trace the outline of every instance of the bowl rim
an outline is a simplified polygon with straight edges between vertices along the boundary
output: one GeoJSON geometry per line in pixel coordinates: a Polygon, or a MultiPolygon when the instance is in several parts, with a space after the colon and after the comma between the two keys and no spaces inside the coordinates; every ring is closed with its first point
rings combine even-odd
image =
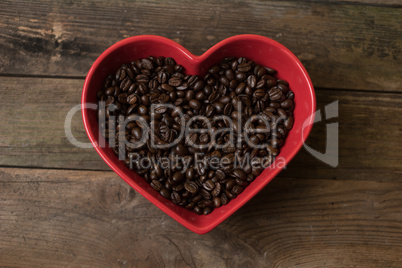
{"type": "Polygon", "coordinates": [[[269,177],[261,184],[260,188],[250,193],[248,198],[244,198],[235,206],[229,207],[224,216],[218,217],[218,219],[202,226],[195,225],[163,205],[134,181],[112,161],[106,155],[99,146],[95,139],[95,135],[90,127],[91,122],[88,117],[88,110],[85,106],[88,97],[87,94],[90,82],[92,79],[96,70],[107,56],[116,50],[131,43],[141,41],[156,41],[168,44],[178,50],[191,61],[199,63],[210,56],[221,47],[233,42],[239,41],[250,40],[268,43],[284,52],[297,66],[300,69],[309,91],[310,115],[307,119],[309,124],[303,128],[301,138],[296,144],[297,149],[291,151],[287,156],[289,162],[298,153],[311,131],[314,120],[316,108],[316,98],[314,88],[311,80],[305,68],[298,58],[285,46],[274,40],[264,36],[252,34],[241,34],[226,38],[211,47],[201,55],[195,55],[190,52],[180,44],[166,37],[155,35],[139,35],[126,38],[117,42],[105,50],[94,62],[91,66],[87,74],[84,82],[81,100],[82,117],[84,126],[88,137],[96,151],[110,168],[135,190],[164,212],[181,224],[192,231],[198,234],[204,234],[212,230],[229,217],[246,203],[271,181],[282,169],[274,169],[269,177]]]}

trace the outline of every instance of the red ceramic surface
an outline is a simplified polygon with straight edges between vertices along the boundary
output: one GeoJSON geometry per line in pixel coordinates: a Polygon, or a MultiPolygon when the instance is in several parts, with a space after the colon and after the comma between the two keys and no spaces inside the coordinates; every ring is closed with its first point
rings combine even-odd
{"type": "Polygon", "coordinates": [[[158,36],[143,35],[125,39],[112,46],[99,56],[90,69],[84,84],[82,96],[82,112],[85,128],[91,142],[96,150],[106,163],[124,180],[139,193],[177,221],[189,229],[199,234],[207,233],[218,225],[232,214],[253,197],[279,173],[282,167],[275,162],[258,177],[235,199],[231,200],[229,204],[216,209],[210,215],[198,215],[193,212],[178,206],[167,200],[151,188],[149,184],[133,171],[129,169],[120,161],[109,147],[98,146],[105,143],[104,139],[99,133],[96,109],[85,108],[84,104],[97,104],[96,93],[102,86],[104,80],[108,74],[115,73],[122,63],[127,63],[136,59],[151,56],[161,56],[174,58],[178,64],[183,65],[187,74],[204,75],[210,66],[221,61],[225,57],[245,57],[257,63],[278,70],[277,76],[288,81],[295,94],[294,127],[289,133],[284,145],[281,149],[278,159],[287,163],[293,158],[303,144],[311,129],[315,110],[315,96],[313,86],[307,72],[298,59],[286,48],[277,42],[265,37],[254,35],[239,35],[223,40],[211,48],[201,56],[196,56],[174,41],[158,36]]]}

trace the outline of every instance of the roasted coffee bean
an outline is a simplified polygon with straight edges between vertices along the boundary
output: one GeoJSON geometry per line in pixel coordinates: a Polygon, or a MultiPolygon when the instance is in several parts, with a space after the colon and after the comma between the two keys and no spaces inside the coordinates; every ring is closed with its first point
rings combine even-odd
{"type": "Polygon", "coordinates": [[[199,163],[197,166],[197,171],[200,176],[205,175],[207,171],[207,169],[203,163],[199,163]]]}
{"type": "Polygon", "coordinates": [[[202,134],[199,136],[199,141],[203,144],[205,144],[209,142],[210,138],[208,134],[206,133],[202,134]]]}
{"type": "Polygon", "coordinates": [[[224,104],[219,102],[216,102],[213,104],[214,110],[217,114],[222,114],[224,110],[224,104]]]}
{"type": "Polygon", "coordinates": [[[275,101],[280,100],[283,94],[281,90],[277,87],[276,87],[269,89],[269,96],[272,101],[275,101]]]}
{"type": "Polygon", "coordinates": [[[219,197],[214,197],[213,200],[213,204],[215,208],[217,208],[221,206],[221,198],[219,197]]]}
{"type": "Polygon", "coordinates": [[[219,80],[224,86],[228,87],[230,83],[230,80],[225,76],[221,76],[219,80]]]}
{"type": "Polygon", "coordinates": [[[123,91],[127,91],[131,85],[132,83],[129,77],[127,77],[121,82],[120,87],[120,89],[123,91]]]}
{"type": "Polygon", "coordinates": [[[131,104],[135,104],[138,100],[138,96],[136,94],[132,94],[128,96],[127,99],[127,103],[131,104]]]}
{"type": "Polygon", "coordinates": [[[181,196],[180,195],[177,191],[173,191],[171,194],[171,199],[173,203],[178,204],[179,204],[181,200],[181,196]]]}
{"type": "Polygon", "coordinates": [[[283,93],[287,93],[289,90],[288,86],[285,85],[281,83],[280,83],[276,86],[281,90],[282,90],[283,93]]]}
{"type": "Polygon", "coordinates": [[[289,83],[288,82],[284,80],[278,79],[277,82],[279,84],[286,85],[284,86],[289,87],[289,83]]]}
{"type": "Polygon", "coordinates": [[[184,180],[185,179],[185,175],[184,173],[180,171],[176,171],[173,175],[172,178],[173,182],[178,183],[184,180]]]}
{"type": "Polygon", "coordinates": [[[198,186],[195,182],[191,181],[186,181],[184,184],[184,188],[189,192],[192,194],[196,194],[197,193],[199,189],[198,190],[198,186]]]}
{"type": "Polygon", "coordinates": [[[222,190],[222,187],[220,183],[218,181],[215,185],[214,189],[213,189],[211,194],[216,197],[220,195],[222,190]]]}
{"type": "Polygon", "coordinates": [[[126,70],[122,68],[118,70],[115,76],[115,79],[118,81],[122,81],[126,76],[126,70]]]}
{"type": "Polygon", "coordinates": [[[160,193],[164,198],[169,199],[170,199],[170,195],[169,191],[165,188],[161,190],[160,189],[160,193]]]}
{"type": "Polygon", "coordinates": [[[293,100],[294,99],[294,95],[293,91],[288,91],[286,94],[286,98],[290,100],[293,100]]]}
{"type": "Polygon", "coordinates": [[[193,109],[195,110],[199,110],[202,106],[201,102],[199,100],[195,99],[191,99],[189,102],[189,106],[193,109]]]}
{"type": "Polygon", "coordinates": [[[240,82],[246,81],[244,80],[247,78],[247,74],[244,72],[242,72],[238,71],[240,72],[236,72],[236,80],[240,82]]]}
{"type": "Polygon", "coordinates": [[[115,87],[110,87],[105,90],[105,94],[108,96],[113,95],[115,91],[115,87]]]}
{"type": "Polygon", "coordinates": [[[204,190],[205,189],[208,191],[212,191],[214,189],[215,185],[211,180],[206,180],[205,183],[203,183],[204,190]]]}
{"type": "Polygon", "coordinates": [[[181,85],[182,83],[182,79],[179,77],[173,77],[169,79],[168,84],[173,87],[177,87],[181,85]]]}
{"type": "Polygon", "coordinates": [[[151,184],[151,186],[154,190],[159,191],[162,189],[162,185],[160,181],[159,183],[159,181],[154,179],[153,181],[152,179],[150,186],[151,184]]]}
{"type": "Polygon", "coordinates": [[[246,83],[242,82],[243,83],[238,84],[235,90],[235,93],[238,95],[242,94],[246,86],[246,83]]]}
{"type": "Polygon", "coordinates": [[[154,68],[153,66],[153,62],[151,60],[144,58],[146,59],[142,59],[141,62],[141,67],[146,68],[144,69],[148,69],[150,70],[154,68]]]}
{"type": "Polygon", "coordinates": [[[212,196],[211,196],[210,192],[203,188],[199,188],[201,189],[199,190],[201,194],[204,199],[210,200],[212,196]]]}
{"type": "Polygon", "coordinates": [[[257,89],[253,94],[253,96],[259,99],[263,98],[266,93],[267,92],[263,89],[257,89]]]}
{"type": "Polygon", "coordinates": [[[224,171],[220,169],[218,169],[215,173],[216,176],[221,180],[225,179],[226,177],[226,175],[224,171]]]}
{"type": "Polygon", "coordinates": [[[233,188],[236,183],[235,179],[231,179],[227,181],[225,187],[225,188],[229,190],[233,188]]]}
{"type": "Polygon", "coordinates": [[[247,81],[247,85],[251,88],[255,88],[257,83],[257,79],[255,75],[250,75],[249,77],[248,75],[247,81]]]}
{"type": "Polygon", "coordinates": [[[140,105],[138,108],[138,111],[140,115],[144,115],[148,114],[148,107],[144,105],[140,105]]]}
{"type": "Polygon", "coordinates": [[[187,147],[181,144],[178,144],[175,148],[175,150],[174,150],[176,154],[180,156],[184,156],[188,154],[188,150],[187,147]]]}
{"type": "Polygon", "coordinates": [[[231,97],[229,96],[222,96],[219,100],[220,103],[225,104],[229,104],[227,103],[231,102],[231,97]]]}
{"type": "Polygon", "coordinates": [[[293,106],[293,101],[288,99],[287,99],[282,102],[281,103],[281,107],[285,109],[287,109],[293,106]]]}
{"type": "Polygon", "coordinates": [[[292,129],[294,121],[293,116],[289,116],[285,121],[284,124],[284,126],[288,131],[292,129]]]}
{"type": "Polygon", "coordinates": [[[227,195],[225,194],[227,193],[222,193],[220,198],[221,200],[221,204],[224,205],[228,204],[229,203],[229,199],[227,195]]]}
{"type": "Polygon", "coordinates": [[[163,114],[167,112],[167,107],[164,105],[157,105],[155,108],[155,113],[158,114],[163,114]]]}
{"type": "Polygon", "coordinates": [[[240,64],[239,64],[237,68],[238,71],[241,72],[246,72],[250,71],[252,67],[250,62],[244,62],[240,64]]]}
{"type": "Polygon", "coordinates": [[[237,185],[234,185],[231,191],[232,191],[232,193],[237,195],[243,192],[244,188],[245,187],[235,184],[237,185]]]}
{"type": "Polygon", "coordinates": [[[204,82],[202,80],[198,80],[198,82],[197,80],[193,86],[194,90],[197,92],[203,89],[204,85],[204,82]]]}
{"type": "Polygon", "coordinates": [[[272,75],[276,74],[276,70],[266,67],[265,68],[270,75],[272,75]]]}
{"type": "Polygon", "coordinates": [[[247,174],[241,169],[235,169],[234,171],[233,169],[232,175],[233,177],[238,178],[242,180],[245,180],[247,178],[247,174]]]}
{"type": "Polygon", "coordinates": [[[218,64],[211,67],[203,79],[195,75],[186,75],[182,66],[176,64],[173,58],[151,57],[135,60],[129,64],[123,64],[115,73],[108,76],[97,93],[98,100],[105,102],[107,109],[98,111],[99,119],[106,118],[107,122],[100,122],[102,132],[109,141],[113,152],[119,154],[119,144],[115,138],[123,137],[133,146],[126,146],[125,164],[136,170],[151,186],[155,190],[175,204],[192,210],[198,214],[209,214],[215,208],[226,204],[242,192],[262,171],[266,167],[272,164],[273,160],[279,153],[294,122],[293,112],[295,107],[293,91],[289,90],[289,83],[275,77],[275,70],[261,66],[245,58],[226,57],[218,64]],[[238,168],[236,161],[251,160],[259,157],[265,158],[262,166],[255,166],[250,162],[238,168]],[[133,162],[134,154],[146,159],[151,165],[147,167],[141,167],[138,160],[133,162]],[[170,165],[158,165],[153,160],[167,160],[170,165]],[[247,130],[248,141],[244,133],[246,122],[252,119],[247,130]],[[185,134],[180,132],[189,128],[196,130],[185,134]],[[253,147],[264,143],[263,149],[253,147]],[[199,115],[205,116],[201,119],[192,119],[199,115]],[[148,138],[145,142],[138,144],[142,138],[148,138]],[[200,153],[204,159],[196,159],[200,153]],[[143,121],[136,120],[138,114],[143,121]],[[129,123],[123,128],[125,119],[129,123]],[[207,145],[205,149],[197,145],[207,145]],[[163,148],[157,147],[161,145],[168,146],[163,148]],[[175,145],[169,145],[175,140],[175,145]],[[226,129],[233,129],[232,133],[226,129]],[[191,121],[191,126],[186,125],[191,121]],[[154,139],[152,143],[150,137],[154,139]]]}
{"type": "Polygon", "coordinates": [[[211,213],[212,212],[212,208],[210,207],[205,207],[203,210],[203,215],[207,215],[211,213]]]}

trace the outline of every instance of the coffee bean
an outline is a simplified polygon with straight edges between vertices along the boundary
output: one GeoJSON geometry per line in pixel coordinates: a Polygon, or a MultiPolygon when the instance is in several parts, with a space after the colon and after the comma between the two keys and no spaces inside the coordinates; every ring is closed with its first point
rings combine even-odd
{"type": "Polygon", "coordinates": [[[108,96],[113,95],[115,91],[115,87],[110,87],[105,90],[105,94],[108,96]]]}
{"type": "Polygon", "coordinates": [[[241,82],[245,81],[246,77],[247,79],[247,74],[244,72],[238,71],[240,72],[236,72],[236,80],[241,82]]]}
{"type": "Polygon", "coordinates": [[[293,106],[293,101],[288,99],[287,99],[282,102],[281,103],[281,107],[285,109],[287,109],[293,106]]]}
{"type": "Polygon", "coordinates": [[[217,114],[222,114],[224,109],[224,104],[219,102],[216,102],[213,104],[214,110],[217,114]]]}
{"type": "Polygon", "coordinates": [[[180,77],[173,77],[169,79],[168,84],[173,87],[177,87],[181,85],[182,83],[182,81],[180,77]]]}
{"type": "Polygon", "coordinates": [[[221,196],[220,200],[221,198],[221,204],[224,205],[228,204],[229,203],[229,199],[227,195],[225,194],[227,193],[222,193],[221,196]]]}
{"type": "Polygon", "coordinates": [[[213,189],[211,194],[215,197],[219,196],[221,194],[222,188],[221,184],[219,183],[220,182],[216,183],[214,188],[213,189]]]}
{"type": "Polygon", "coordinates": [[[153,66],[153,62],[151,60],[147,59],[142,59],[141,62],[141,67],[147,69],[151,70],[151,69],[155,68],[153,66]]]}
{"type": "Polygon", "coordinates": [[[205,183],[203,183],[204,190],[205,189],[208,191],[212,191],[214,189],[215,185],[211,180],[206,180],[205,183]]]}
{"type": "Polygon", "coordinates": [[[226,177],[226,175],[224,171],[220,169],[218,169],[215,173],[216,176],[221,180],[225,179],[226,177]]]}
{"type": "Polygon", "coordinates": [[[289,83],[287,81],[280,79],[278,79],[277,82],[279,84],[281,84],[287,87],[289,87],[289,83]]]}
{"type": "Polygon", "coordinates": [[[130,87],[132,83],[130,78],[128,77],[127,77],[121,82],[120,87],[120,89],[123,91],[127,91],[130,87]]]}
{"type": "Polygon", "coordinates": [[[259,99],[263,98],[266,93],[267,92],[263,89],[257,89],[253,94],[254,97],[259,99]]]}
{"type": "Polygon", "coordinates": [[[202,90],[204,86],[204,82],[202,80],[198,80],[194,85],[193,87],[196,92],[202,90]]]}
{"type": "Polygon", "coordinates": [[[115,79],[118,81],[122,81],[126,76],[126,70],[122,68],[118,70],[115,76],[115,79]]]}
{"type": "Polygon", "coordinates": [[[269,74],[273,75],[276,74],[276,70],[266,67],[265,68],[269,74]]]}
{"type": "Polygon", "coordinates": [[[212,208],[210,207],[205,207],[203,210],[203,214],[206,215],[210,214],[212,212],[212,208]]]}
{"type": "Polygon", "coordinates": [[[221,76],[219,80],[224,86],[228,87],[230,83],[230,80],[225,76],[221,76]]]}
{"type": "Polygon", "coordinates": [[[232,193],[237,195],[243,192],[244,188],[245,187],[235,184],[237,185],[234,185],[232,189],[232,193]]]}
{"type": "Polygon", "coordinates": [[[174,152],[178,155],[180,156],[184,156],[188,154],[188,150],[187,147],[181,144],[178,144],[175,148],[174,152]]]}
{"type": "Polygon", "coordinates": [[[164,198],[169,199],[170,199],[170,195],[169,191],[165,188],[161,190],[160,189],[160,193],[164,198]]]}
{"type": "Polygon", "coordinates": [[[236,183],[237,182],[233,179],[231,179],[227,181],[225,187],[225,188],[229,190],[233,188],[236,183]]]}
{"type": "Polygon", "coordinates": [[[279,100],[282,96],[283,93],[282,92],[278,87],[274,87],[269,90],[269,96],[272,101],[274,101],[279,100]]]}
{"type": "Polygon", "coordinates": [[[283,93],[287,93],[289,90],[288,86],[285,85],[281,83],[280,83],[276,86],[281,90],[282,90],[283,93]]]}
{"type": "Polygon", "coordinates": [[[239,72],[247,72],[251,70],[251,66],[252,67],[250,62],[244,62],[240,64],[239,64],[237,68],[239,72]]]}
{"type": "Polygon", "coordinates": [[[184,180],[185,178],[185,174],[180,171],[178,171],[174,173],[172,179],[175,183],[178,183],[184,180]]]}
{"type": "Polygon", "coordinates": [[[237,169],[233,170],[232,175],[236,178],[240,178],[238,179],[245,180],[247,178],[247,174],[241,169],[237,169]]]}
{"type": "Polygon", "coordinates": [[[201,194],[204,199],[210,200],[212,197],[210,193],[210,192],[203,188],[202,188],[199,190],[201,194]]]}
{"type": "Polygon", "coordinates": [[[205,114],[207,117],[211,117],[213,115],[214,111],[214,109],[215,109],[213,105],[209,105],[206,107],[205,114]]]}
{"type": "Polygon", "coordinates": [[[203,91],[198,91],[195,96],[196,99],[202,102],[203,101],[205,101],[207,97],[206,96],[205,92],[203,91]]]}
{"type": "Polygon", "coordinates": [[[257,83],[257,79],[255,75],[250,75],[249,77],[248,75],[247,81],[247,85],[251,88],[255,88],[257,83]]]}
{"type": "Polygon", "coordinates": [[[132,94],[128,96],[127,99],[127,103],[131,104],[135,104],[137,102],[138,98],[139,97],[135,94],[132,94]]]}
{"type": "Polygon", "coordinates": [[[161,182],[160,182],[157,180],[152,180],[151,184],[150,184],[153,189],[157,191],[160,191],[162,188],[162,186],[161,182]]]}
{"type": "Polygon", "coordinates": [[[195,176],[196,171],[195,171],[193,167],[191,167],[187,169],[185,175],[186,173],[186,179],[189,180],[193,180],[195,176]]]}
{"type": "Polygon", "coordinates": [[[201,176],[206,174],[207,170],[207,169],[203,163],[199,163],[197,166],[197,170],[199,175],[201,176]]]}
{"type": "Polygon", "coordinates": [[[196,99],[193,99],[189,101],[189,105],[192,109],[197,110],[199,110],[200,109],[202,105],[200,101],[196,99]]]}
{"type": "Polygon", "coordinates": [[[293,116],[289,116],[285,121],[284,124],[284,126],[288,131],[292,129],[294,121],[293,116]]]}
{"type": "Polygon", "coordinates": [[[197,193],[198,191],[198,186],[195,182],[191,181],[186,181],[184,184],[185,189],[189,192],[193,194],[197,193]]]}
{"type": "Polygon", "coordinates": [[[232,101],[231,100],[230,96],[222,96],[219,100],[220,103],[225,104],[227,104],[232,101]]]}
{"type": "Polygon", "coordinates": [[[177,191],[173,191],[171,195],[171,199],[173,203],[178,204],[179,204],[181,200],[181,196],[180,195],[177,191]]]}

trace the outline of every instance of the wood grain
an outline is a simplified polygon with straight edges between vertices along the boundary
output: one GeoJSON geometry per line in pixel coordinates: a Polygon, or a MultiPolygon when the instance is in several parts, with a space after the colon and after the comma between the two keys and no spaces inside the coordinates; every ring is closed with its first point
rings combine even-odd
{"type": "Polygon", "coordinates": [[[401,182],[389,182],[321,180],[285,178],[277,178],[252,200],[209,234],[201,236],[187,230],[135,192],[112,172],[28,169],[0,168],[0,267],[47,267],[66,266],[81,267],[86,266],[99,267],[325,267],[398,267],[402,265],[400,253],[402,249],[402,198],[400,194],[402,187],[401,182]]]}
{"type": "Polygon", "coordinates": [[[84,77],[93,61],[108,47],[119,40],[133,35],[148,34],[162,35],[172,39],[187,47],[193,53],[200,54],[224,38],[243,33],[260,34],[277,40],[289,48],[302,60],[310,74],[316,87],[402,92],[402,60],[401,56],[402,44],[402,31],[400,21],[402,9],[383,5],[388,1],[355,1],[350,4],[337,1],[264,1],[250,0],[241,2],[213,1],[183,1],[179,4],[175,1],[92,1],[64,1],[57,3],[50,1],[33,2],[29,1],[0,1],[0,49],[2,53],[0,60],[0,73],[6,74],[25,75],[67,76],[84,77]],[[367,3],[379,3],[379,5],[363,4],[367,3]]]}
{"type": "MultiPolygon", "coordinates": [[[[321,162],[302,149],[284,172],[284,176],[303,178],[336,178],[340,179],[345,178],[363,180],[387,180],[400,178],[402,174],[402,168],[400,164],[400,153],[402,149],[402,134],[401,125],[402,96],[397,94],[324,90],[316,90],[318,107],[322,113],[325,109],[325,105],[339,101],[339,117],[327,120],[323,114],[323,121],[315,124],[306,145],[314,149],[324,153],[326,141],[326,123],[339,123],[339,165],[335,168],[321,162]]],[[[67,113],[75,106],[79,104],[83,80],[65,79],[24,78],[0,77],[0,144],[0,165],[4,166],[102,170],[110,170],[93,149],[83,149],[73,146],[66,137],[64,125],[67,113]]],[[[74,116],[71,124],[74,137],[81,142],[89,142],[85,132],[79,110],[74,116]]]]}

